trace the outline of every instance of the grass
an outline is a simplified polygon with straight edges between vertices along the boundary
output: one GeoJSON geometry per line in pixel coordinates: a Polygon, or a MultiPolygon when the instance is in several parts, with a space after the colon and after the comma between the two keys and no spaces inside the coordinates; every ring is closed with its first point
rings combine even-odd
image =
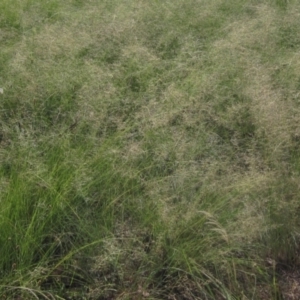
{"type": "Polygon", "coordinates": [[[300,170],[299,139],[299,21],[300,5],[295,1],[196,0],[156,1],[45,1],[28,0],[14,2],[2,1],[0,5],[0,88],[4,89],[0,96],[0,244],[0,299],[270,299],[296,299],[300,297],[296,287],[291,294],[292,275],[299,266],[299,182],[300,170]]]}

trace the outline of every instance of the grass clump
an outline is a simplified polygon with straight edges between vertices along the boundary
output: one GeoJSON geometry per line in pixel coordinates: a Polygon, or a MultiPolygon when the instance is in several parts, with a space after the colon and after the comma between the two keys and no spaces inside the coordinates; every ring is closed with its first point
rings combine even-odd
{"type": "Polygon", "coordinates": [[[0,87],[4,90],[0,95],[0,238],[1,246],[0,269],[0,295],[4,299],[298,299],[297,287],[292,289],[295,271],[299,265],[298,177],[299,173],[298,87],[299,83],[298,42],[297,36],[299,5],[296,1],[194,1],[114,1],[42,1],[30,0],[12,4],[8,1],[1,1],[0,34],[0,87]]]}

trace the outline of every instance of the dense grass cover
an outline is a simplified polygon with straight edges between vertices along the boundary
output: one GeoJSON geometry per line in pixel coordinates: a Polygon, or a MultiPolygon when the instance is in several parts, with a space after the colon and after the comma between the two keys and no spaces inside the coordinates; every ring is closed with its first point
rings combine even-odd
{"type": "Polygon", "coordinates": [[[298,1],[276,0],[128,0],[124,1],[108,0],[46,0],[0,0],[0,7],[0,111],[0,246],[0,299],[300,299],[299,278],[292,277],[299,266],[300,210],[299,195],[300,173],[300,5],[298,1]]]}

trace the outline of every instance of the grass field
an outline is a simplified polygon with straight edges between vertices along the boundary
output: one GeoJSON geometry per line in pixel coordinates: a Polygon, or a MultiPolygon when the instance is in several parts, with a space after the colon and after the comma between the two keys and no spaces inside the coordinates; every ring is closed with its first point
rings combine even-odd
{"type": "Polygon", "coordinates": [[[299,252],[300,230],[300,5],[297,0],[124,0],[46,0],[0,0],[0,95],[0,299],[32,299],[102,300],[111,299],[165,299],[178,300],[201,299],[219,300],[274,299],[295,300],[300,298],[299,252]]]}

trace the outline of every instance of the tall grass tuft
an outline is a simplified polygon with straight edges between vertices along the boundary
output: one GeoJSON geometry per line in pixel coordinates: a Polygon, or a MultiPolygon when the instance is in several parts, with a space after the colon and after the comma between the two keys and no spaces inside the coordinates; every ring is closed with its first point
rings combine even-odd
{"type": "MultiPolygon", "coordinates": [[[[289,299],[296,269],[299,265],[299,152],[299,52],[299,4],[295,1],[224,1],[220,0],[132,1],[34,1],[4,1],[0,2],[0,89],[0,268],[0,299],[289,299]]],[[[294,299],[300,298],[295,287],[292,292],[294,299]]]]}

